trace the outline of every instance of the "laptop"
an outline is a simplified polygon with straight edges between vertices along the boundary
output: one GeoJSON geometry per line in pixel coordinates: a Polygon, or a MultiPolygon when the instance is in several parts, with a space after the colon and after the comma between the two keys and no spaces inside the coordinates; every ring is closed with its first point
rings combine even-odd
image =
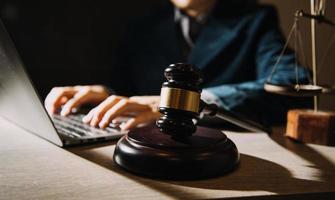
{"type": "Polygon", "coordinates": [[[70,145],[92,143],[99,141],[118,139],[127,133],[126,131],[122,131],[117,124],[111,124],[105,129],[101,129],[89,126],[81,121],[83,114],[75,114],[65,117],[58,115],[49,116],[46,111],[41,100],[32,83],[17,52],[13,43],[1,20],[0,21],[0,116],[34,134],[52,143],[62,147],[70,145]]]}

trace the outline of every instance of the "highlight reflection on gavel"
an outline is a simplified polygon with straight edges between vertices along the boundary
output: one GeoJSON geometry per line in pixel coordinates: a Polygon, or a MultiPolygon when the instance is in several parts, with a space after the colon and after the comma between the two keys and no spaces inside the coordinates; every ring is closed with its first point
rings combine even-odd
{"type": "Polygon", "coordinates": [[[161,91],[161,99],[159,109],[163,116],[157,121],[157,125],[161,130],[162,132],[175,135],[186,135],[194,133],[196,130],[196,126],[194,122],[199,118],[199,113],[203,112],[203,114],[217,117],[250,131],[259,132],[267,132],[267,130],[260,125],[254,122],[245,119],[241,116],[227,110],[220,108],[214,104],[208,104],[200,99],[201,93],[200,85],[202,81],[200,71],[195,66],[181,63],[170,65],[165,71],[165,76],[168,81],[163,83],[161,91]]]}

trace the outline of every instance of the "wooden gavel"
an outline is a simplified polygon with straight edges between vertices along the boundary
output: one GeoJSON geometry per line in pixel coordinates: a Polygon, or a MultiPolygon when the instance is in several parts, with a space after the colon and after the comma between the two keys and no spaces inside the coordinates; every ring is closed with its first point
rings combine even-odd
{"type": "MultiPolygon", "coordinates": [[[[130,172],[141,175],[151,177],[167,179],[190,180],[208,178],[222,175],[233,171],[239,164],[239,153],[237,148],[233,141],[228,138],[222,131],[205,127],[197,127],[196,121],[199,117],[199,113],[206,110],[207,114],[214,114],[219,115],[219,109],[213,105],[209,105],[200,100],[200,96],[201,92],[200,85],[202,81],[200,71],[192,65],[184,64],[171,64],[165,71],[165,76],[168,80],[162,84],[161,99],[159,109],[162,115],[157,121],[155,125],[150,125],[133,129],[119,141],[116,146],[113,158],[116,164],[130,172]]],[[[243,122],[244,127],[254,127],[247,123],[243,122]]],[[[239,121],[239,119],[234,120],[234,122],[239,121]]]]}

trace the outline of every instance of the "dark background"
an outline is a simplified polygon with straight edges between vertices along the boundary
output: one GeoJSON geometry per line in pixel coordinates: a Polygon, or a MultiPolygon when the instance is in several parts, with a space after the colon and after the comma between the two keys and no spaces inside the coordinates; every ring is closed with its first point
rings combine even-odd
{"type": "Polygon", "coordinates": [[[43,98],[51,88],[55,86],[82,84],[103,84],[108,85],[111,75],[112,61],[114,52],[120,38],[124,32],[128,23],[166,2],[168,0],[143,0],[139,1],[131,0],[114,1],[70,0],[27,1],[19,0],[0,0],[0,12],[1,18],[5,24],[34,83],[43,98]]]}
{"type": "MultiPolygon", "coordinates": [[[[112,61],[115,49],[128,23],[168,2],[170,0],[111,0],[107,1],[99,0],[57,0],[40,1],[32,0],[28,1],[20,0],[0,0],[0,16],[8,29],[27,68],[35,85],[43,98],[52,87],[56,86],[80,84],[103,84],[108,85],[111,78],[112,61]]],[[[318,78],[321,84],[335,85],[335,48],[333,48],[323,60],[325,50],[335,34],[335,29],[324,25],[318,25],[318,38],[317,38],[319,54],[318,61],[324,60],[322,67],[319,71],[318,78]]],[[[310,8],[309,0],[260,0],[261,3],[271,4],[275,5],[279,13],[283,32],[287,36],[293,21],[293,16],[296,10],[303,9],[308,12],[310,8]]],[[[306,20],[301,24],[305,34],[303,38],[305,50],[309,63],[311,62],[310,51],[310,22],[306,20]]],[[[321,96],[321,109],[335,110],[335,96],[321,96]]],[[[335,1],[328,0],[326,14],[328,18],[335,20],[335,1]]]]}

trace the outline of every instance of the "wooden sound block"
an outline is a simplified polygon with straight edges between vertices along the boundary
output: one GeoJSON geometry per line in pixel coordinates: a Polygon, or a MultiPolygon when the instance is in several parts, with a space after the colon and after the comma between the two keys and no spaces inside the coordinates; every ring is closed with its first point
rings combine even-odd
{"type": "Polygon", "coordinates": [[[335,112],[329,112],[309,110],[301,110],[297,109],[295,110],[291,110],[288,112],[288,116],[286,132],[286,136],[287,136],[301,142],[325,145],[335,145],[335,112]]]}
{"type": "Polygon", "coordinates": [[[189,180],[209,178],[225,174],[235,169],[239,162],[239,153],[234,143],[224,134],[218,130],[201,127],[198,127],[196,132],[192,136],[181,138],[175,138],[170,135],[162,133],[156,126],[148,126],[131,131],[119,141],[115,149],[114,156],[114,160],[116,164],[130,172],[140,175],[154,178],[178,180],[189,180]]]}

